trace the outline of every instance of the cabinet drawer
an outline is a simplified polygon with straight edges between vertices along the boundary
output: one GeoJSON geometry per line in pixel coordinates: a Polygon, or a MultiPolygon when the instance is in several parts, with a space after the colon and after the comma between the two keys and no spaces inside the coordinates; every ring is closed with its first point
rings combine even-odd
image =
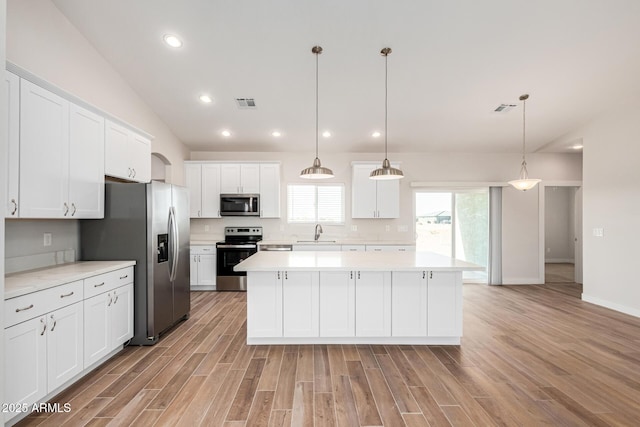
{"type": "Polygon", "coordinates": [[[216,247],[214,246],[192,246],[191,245],[190,250],[191,255],[196,255],[215,254],[216,252],[216,247]]]}
{"type": "Polygon", "coordinates": [[[116,288],[133,282],[133,267],[128,267],[126,268],[99,275],[88,278],[84,280],[84,295],[86,299],[96,295],[106,292],[116,288]]]}
{"type": "Polygon", "coordinates": [[[18,297],[10,299],[5,301],[5,328],[33,318],[82,300],[83,298],[83,281],[80,280],[18,297]]]}

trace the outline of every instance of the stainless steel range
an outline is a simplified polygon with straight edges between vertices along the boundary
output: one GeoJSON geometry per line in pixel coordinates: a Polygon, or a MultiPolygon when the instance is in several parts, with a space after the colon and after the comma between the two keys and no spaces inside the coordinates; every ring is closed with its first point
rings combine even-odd
{"type": "Polygon", "coordinates": [[[217,253],[217,275],[216,288],[220,291],[246,291],[246,272],[237,272],[233,271],[234,266],[257,252],[257,244],[262,238],[262,227],[256,226],[254,227],[225,227],[225,241],[216,243],[217,253]]]}

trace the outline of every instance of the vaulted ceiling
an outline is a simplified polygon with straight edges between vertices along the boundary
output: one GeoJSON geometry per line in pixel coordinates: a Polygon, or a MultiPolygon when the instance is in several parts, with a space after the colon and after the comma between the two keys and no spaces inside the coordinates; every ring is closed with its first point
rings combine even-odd
{"type": "Polygon", "coordinates": [[[312,151],[315,139],[315,58],[310,49],[317,44],[325,49],[319,60],[319,130],[331,130],[331,138],[320,137],[321,151],[375,152],[383,150],[383,137],[372,138],[373,131],[384,131],[384,59],[378,52],[387,45],[394,50],[388,59],[389,75],[388,133],[389,151],[518,152],[522,136],[522,108],[518,98],[523,92],[531,95],[527,105],[527,151],[565,151],[569,148],[552,142],[606,110],[631,104],[640,98],[640,2],[636,0],[459,0],[453,1],[431,0],[183,0],[53,0],[53,2],[191,150],[240,151],[312,151]],[[183,42],[181,49],[170,48],[162,42],[165,34],[176,34],[183,42]],[[240,109],[235,98],[255,98],[256,109],[240,109]],[[493,110],[502,103],[518,105],[507,113],[497,113],[493,110]],[[206,105],[197,98],[206,92],[214,101],[206,105]],[[276,129],[283,134],[278,138],[271,135],[276,129]],[[228,138],[221,134],[223,129],[232,132],[228,138]]]}

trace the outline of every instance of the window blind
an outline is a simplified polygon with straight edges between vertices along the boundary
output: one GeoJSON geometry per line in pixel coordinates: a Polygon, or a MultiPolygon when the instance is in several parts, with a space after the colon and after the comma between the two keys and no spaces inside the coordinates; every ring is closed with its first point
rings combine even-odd
{"type": "Polygon", "coordinates": [[[287,193],[288,219],[288,223],[314,223],[337,224],[344,223],[344,184],[289,184],[287,193]]]}

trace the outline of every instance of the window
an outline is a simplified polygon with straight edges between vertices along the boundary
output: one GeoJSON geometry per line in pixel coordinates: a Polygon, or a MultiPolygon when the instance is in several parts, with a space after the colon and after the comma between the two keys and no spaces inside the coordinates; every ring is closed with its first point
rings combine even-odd
{"type": "Polygon", "coordinates": [[[287,204],[288,208],[288,223],[311,223],[344,224],[344,184],[288,184],[287,204]]]}

